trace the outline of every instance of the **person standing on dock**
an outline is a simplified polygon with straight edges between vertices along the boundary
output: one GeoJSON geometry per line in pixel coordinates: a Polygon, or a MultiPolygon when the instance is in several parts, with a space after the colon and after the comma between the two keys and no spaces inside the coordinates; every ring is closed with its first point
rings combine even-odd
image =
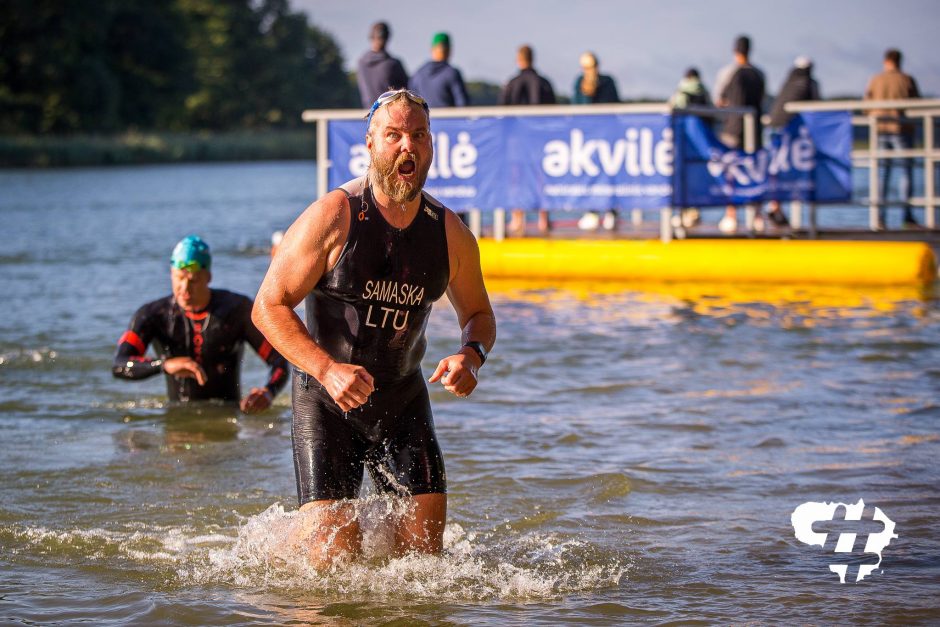
{"type": "MultiPolygon", "coordinates": [[[[796,115],[785,110],[785,105],[792,102],[809,101],[817,101],[821,99],[820,91],[818,83],[812,75],[813,63],[809,57],[801,55],[794,60],[793,66],[774,100],[770,113],[770,141],[779,146],[781,132],[796,115]]],[[[780,200],[770,200],[768,204],[768,216],[773,224],[778,227],[784,228],[789,226],[789,221],[781,208],[780,200]]]]}
{"type": "MultiPolygon", "coordinates": [[[[890,49],[885,52],[883,63],[883,71],[871,78],[865,92],[865,100],[891,100],[919,98],[920,94],[916,81],[913,77],[901,71],[902,53],[896,49],[890,49]]],[[[880,118],[877,124],[879,150],[902,151],[908,150],[912,147],[913,133],[912,126],[899,120],[903,112],[897,109],[873,110],[869,113],[880,118]]],[[[911,157],[901,157],[899,161],[901,175],[899,192],[904,211],[903,226],[916,228],[920,226],[914,217],[911,204],[913,163],[911,157]]],[[[880,228],[886,228],[886,204],[892,168],[895,159],[884,159],[881,181],[879,215],[880,228]]]]}
{"type": "MultiPolygon", "coordinates": [[[[599,60],[593,52],[588,51],[583,53],[579,58],[579,62],[582,72],[575,80],[573,87],[572,104],[579,104],[620,103],[620,100],[616,84],[612,77],[599,72],[599,60]]],[[[617,220],[617,213],[615,209],[608,209],[602,220],[596,211],[589,211],[582,215],[578,222],[578,226],[583,230],[595,231],[602,224],[605,230],[612,231],[616,228],[617,220]]]]}
{"type": "MultiPolygon", "coordinates": [[[[460,71],[449,63],[451,51],[451,43],[449,35],[443,31],[433,35],[431,50],[431,60],[422,65],[409,80],[408,88],[415,93],[421,94],[430,107],[464,107],[471,103],[460,71]]],[[[465,224],[469,224],[469,213],[459,211],[458,216],[465,224]]]]}
{"type": "MultiPolygon", "coordinates": [[[[762,134],[761,116],[765,89],[764,73],[750,62],[751,41],[749,37],[741,35],[736,39],[733,47],[734,57],[733,62],[720,71],[715,83],[715,91],[718,107],[751,107],[755,113],[754,149],[761,148],[762,134]]],[[[744,115],[737,114],[725,116],[719,136],[721,142],[731,149],[744,149],[744,115]]],[[[719,223],[720,232],[733,235],[737,230],[737,206],[728,204],[725,215],[719,223]]],[[[759,206],[754,204],[755,213],[754,230],[763,231],[764,225],[759,206]]]]}
{"type": "Polygon", "coordinates": [[[240,402],[241,411],[252,413],[264,411],[287,382],[288,366],[286,361],[265,339],[250,319],[253,304],[250,298],[226,290],[210,289],[211,273],[211,257],[208,245],[198,236],[191,235],[180,241],[173,250],[171,258],[171,274],[172,294],[142,306],[134,315],[128,328],[119,339],[111,373],[117,378],[131,380],[145,379],[161,373],[165,375],[170,402],[208,401],[240,402]],[[240,395],[240,365],[243,347],[246,341],[271,368],[266,386],[253,388],[243,399],[240,395]],[[157,357],[146,357],[147,346],[152,343],[157,347],[157,357]]]}
{"type": "Polygon", "coordinates": [[[289,228],[258,292],[252,318],[265,335],[294,365],[292,442],[300,509],[316,521],[295,540],[307,548],[310,563],[320,568],[361,551],[361,533],[354,506],[366,468],[378,493],[403,498],[409,513],[393,523],[397,552],[441,553],[447,502],[444,464],[435,434],[428,392],[420,366],[427,344],[425,333],[432,304],[446,293],[453,306],[463,335],[455,353],[441,359],[429,379],[457,397],[468,397],[477,386],[479,371],[496,339],[496,322],[484,284],[476,239],[455,214],[422,190],[433,158],[429,108],[425,99],[407,89],[383,93],[370,108],[366,143],[371,159],[368,173],[317,200],[289,228]],[[293,309],[306,299],[306,327],[293,309]]]}
{"type": "MultiPolygon", "coordinates": [[[[679,83],[676,90],[670,98],[668,103],[675,109],[682,110],[691,107],[714,107],[708,91],[702,82],[697,68],[689,67],[679,83]]],[[[679,229],[692,228],[700,223],[700,213],[698,209],[693,207],[685,207],[680,210],[680,214],[672,218],[673,228],[679,229]]],[[[700,118],[710,126],[712,125],[712,117],[701,116],[700,118]]]]}
{"type": "Polygon", "coordinates": [[[446,33],[440,32],[432,37],[431,59],[419,68],[411,78],[408,85],[409,89],[422,95],[430,107],[461,107],[470,105],[470,100],[460,71],[449,63],[451,48],[450,36],[446,33]]]}
{"type": "Polygon", "coordinates": [[[366,108],[382,93],[390,89],[406,88],[408,84],[408,76],[400,60],[391,56],[386,50],[386,46],[391,33],[388,24],[384,22],[377,22],[371,27],[369,39],[370,43],[370,50],[363,54],[358,62],[357,79],[362,106],[366,108]]]}
{"type": "MultiPolygon", "coordinates": [[[[523,45],[517,50],[516,62],[520,72],[509,81],[501,91],[498,101],[499,106],[534,105],[556,104],[556,99],[553,87],[547,79],[536,72],[533,66],[533,51],[530,45],[523,45]]],[[[512,209],[512,216],[508,229],[512,235],[525,235],[525,211],[521,209],[512,209]]],[[[550,224],[547,210],[541,209],[538,213],[538,229],[541,234],[547,234],[550,229],[550,224]]]]}

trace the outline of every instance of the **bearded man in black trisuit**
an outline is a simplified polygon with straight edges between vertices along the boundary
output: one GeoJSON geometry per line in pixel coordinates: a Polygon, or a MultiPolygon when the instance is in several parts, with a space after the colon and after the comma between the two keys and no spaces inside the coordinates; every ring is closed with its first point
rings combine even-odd
{"type": "Polygon", "coordinates": [[[455,214],[422,190],[433,156],[428,105],[421,96],[405,89],[381,94],[370,110],[366,142],[372,160],[368,174],[332,191],[310,206],[287,231],[256,298],[253,319],[268,339],[296,368],[293,383],[293,452],[300,506],[316,519],[305,539],[311,564],[323,566],[361,551],[361,534],[352,500],[358,497],[365,468],[379,492],[404,498],[410,512],[393,523],[397,551],[441,552],[447,500],[444,464],[435,435],[427,387],[420,366],[426,347],[425,331],[432,304],[446,293],[457,314],[463,336],[454,353],[440,360],[429,381],[462,398],[477,387],[478,373],[495,341],[495,318],[484,285],[476,239],[455,214]],[[306,299],[306,326],[293,310],[306,299]]]}

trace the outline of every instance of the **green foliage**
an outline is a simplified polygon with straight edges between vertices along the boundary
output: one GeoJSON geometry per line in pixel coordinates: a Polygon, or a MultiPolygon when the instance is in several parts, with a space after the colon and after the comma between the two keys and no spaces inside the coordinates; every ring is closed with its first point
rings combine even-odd
{"type": "Polygon", "coordinates": [[[474,106],[495,106],[498,102],[498,100],[501,89],[499,85],[482,81],[468,81],[466,85],[470,102],[474,106]]]}
{"type": "Polygon", "coordinates": [[[311,159],[315,152],[315,130],[308,126],[303,128],[242,131],[215,133],[206,131],[179,133],[130,133],[117,135],[25,136],[0,136],[0,167],[44,167],[155,163],[189,161],[290,160],[311,159]]]}
{"type": "Polygon", "coordinates": [[[160,130],[167,131],[252,129],[301,126],[300,113],[307,108],[356,106],[356,93],[342,69],[343,59],[331,36],[308,24],[305,14],[289,12],[288,0],[0,0],[0,105],[0,134],[61,134],[160,130]]]}

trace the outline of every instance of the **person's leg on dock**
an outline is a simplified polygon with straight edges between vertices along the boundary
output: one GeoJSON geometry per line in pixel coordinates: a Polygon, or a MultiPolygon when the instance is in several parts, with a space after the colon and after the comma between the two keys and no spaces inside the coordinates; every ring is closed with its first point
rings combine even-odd
{"type": "MultiPolygon", "coordinates": [[[[903,225],[906,227],[918,227],[919,223],[915,219],[910,201],[912,195],[913,173],[913,160],[909,157],[902,157],[900,161],[900,171],[899,192],[903,205],[903,225]]],[[[897,142],[896,146],[898,150],[908,150],[913,144],[906,135],[901,134],[897,136],[897,142]]]]}

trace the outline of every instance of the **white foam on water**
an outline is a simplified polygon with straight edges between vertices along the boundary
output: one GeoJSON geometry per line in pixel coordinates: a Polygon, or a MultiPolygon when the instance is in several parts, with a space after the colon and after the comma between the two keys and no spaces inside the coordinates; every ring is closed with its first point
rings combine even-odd
{"type": "Polygon", "coordinates": [[[127,560],[173,574],[180,585],[224,584],[238,588],[300,590],[331,596],[348,594],[412,599],[489,600],[497,599],[534,600],[557,598],[565,594],[615,587],[630,569],[630,561],[625,554],[612,552],[580,539],[553,532],[535,531],[516,532],[503,526],[483,531],[468,531],[458,523],[447,524],[444,534],[444,553],[439,556],[413,554],[394,556],[390,521],[408,513],[404,500],[371,495],[352,504],[363,533],[363,555],[355,560],[334,564],[323,571],[312,567],[301,539],[316,523],[310,512],[287,511],[278,503],[244,520],[239,529],[206,529],[133,523],[118,530],[96,528],[60,530],[18,525],[0,528],[0,537],[10,538],[21,550],[33,555],[58,555],[70,561],[79,558],[99,563],[127,560]]]}
{"type": "Polygon", "coordinates": [[[49,555],[76,556],[93,561],[107,561],[119,557],[125,557],[137,562],[161,563],[176,566],[197,548],[209,544],[232,544],[234,537],[220,534],[197,535],[193,530],[170,527],[158,527],[136,524],[131,529],[113,530],[97,528],[60,530],[50,529],[46,527],[16,526],[0,528],[0,537],[9,536],[32,554],[49,555]]]}
{"type": "Polygon", "coordinates": [[[355,560],[335,564],[324,570],[313,568],[301,543],[289,540],[312,523],[308,512],[287,512],[278,504],[246,520],[231,545],[209,549],[202,560],[189,561],[177,571],[182,580],[198,584],[225,583],[238,587],[298,589],[332,595],[360,595],[465,600],[554,598],[569,593],[617,586],[629,568],[628,560],[622,555],[611,555],[583,541],[562,538],[550,533],[528,533],[521,535],[467,532],[457,523],[447,524],[444,536],[444,553],[440,556],[411,554],[399,557],[393,555],[388,520],[403,513],[401,502],[373,495],[356,503],[357,515],[363,534],[363,556],[355,560]]]}
{"type": "Polygon", "coordinates": [[[48,362],[55,362],[58,356],[57,351],[48,347],[42,347],[37,349],[22,348],[0,353],[0,366],[19,364],[30,364],[48,362]]]}

